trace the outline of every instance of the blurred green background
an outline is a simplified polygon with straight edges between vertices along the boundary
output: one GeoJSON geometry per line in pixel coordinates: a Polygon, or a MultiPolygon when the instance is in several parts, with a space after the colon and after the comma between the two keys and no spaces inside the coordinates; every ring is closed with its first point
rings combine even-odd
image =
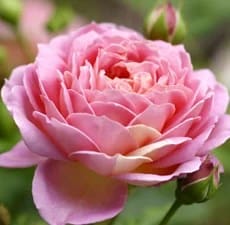
{"type": "MultiPolygon", "coordinates": [[[[19,30],[22,35],[21,37],[12,29],[12,25],[4,23],[3,18],[0,24],[0,82],[3,83],[3,79],[9,75],[12,68],[20,64],[30,62],[36,53],[36,42],[42,41],[46,41],[55,34],[47,32],[47,23],[51,21],[55,18],[59,21],[58,15],[65,15],[66,21],[60,21],[60,28],[65,28],[67,23],[74,27],[78,27],[91,21],[104,22],[113,22],[134,28],[139,31],[142,31],[142,27],[145,16],[155,4],[163,1],[145,0],[79,0],[65,1],[65,6],[61,0],[52,1],[44,0],[25,0],[20,2],[22,3],[22,12],[20,15],[20,23],[19,30]],[[49,8],[48,16],[39,17],[35,14],[31,21],[22,21],[25,20],[22,13],[28,2],[31,4],[39,3],[40,7],[49,8]],[[44,37],[39,37],[35,32],[35,37],[32,41],[32,36],[28,35],[26,28],[29,22],[36,28],[34,24],[39,18],[43,18],[43,25],[39,24],[39,28],[44,33],[44,37]],[[66,12],[55,10],[55,5],[60,7],[67,7],[66,12]],[[23,42],[21,38],[23,34],[27,42],[23,42]],[[27,43],[31,44],[25,48],[27,43]]],[[[192,0],[176,1],[172,3],[181,8],[187,27],[188,32],[185,41],[186,48],[191,54],[193,63],[195,68],[206,67],[210,67],[216,74],[218,79],[230,88],[230,1],[226,0],[192,0]]],[[[46,223],[41,220],[32,202],[31,187],[34,169],[8,169],[0,168],[0,205],[3,204],[9,211],[12,225],[45,225],[46,223]]],[[[230,225],[230,219],[229,211],[230,206],[230,142],[216,150],[216,154],[223,163],[226,171],[222,177],[222,186],[214,198],[208,202],[203,204],[197,204],[181,208],[173,219],[170,224],[175,225],[193,224],[200,225],[230,225]]],[[[150,188],[138,188],[132,190],[127,204],[125,209],[120,215],[114,225],[152,225],[157,224],[169,207],[174,198],[175,183],[171,183],[160,187],[150,188]]],[[[2,103],[0,103],[0,152],[4,152],[14,145],[20,137],[14,124],[11,120],[2,103]]],[[[5,212],[0,206],[0,219],[5,212]]],[[[35,13],[44,12],[44,10],[38,10],[35,6],[35,13]]],[[[59,28],[52,30],[56,33],[59,28]]],[[[5,0],[10,2],[15,0],[5,0]]]]}

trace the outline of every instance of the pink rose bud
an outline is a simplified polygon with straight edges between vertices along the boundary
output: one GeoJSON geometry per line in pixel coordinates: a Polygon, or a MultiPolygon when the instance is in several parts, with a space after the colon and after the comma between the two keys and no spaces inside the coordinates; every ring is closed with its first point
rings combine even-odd
{"type": "Polygon", "coordinates": [[[178,184],[176,192],[176,196],[179,201],[183,204],[187,204],[198,203],[204,202],[210,199],[215,193],[219,187],[220,185],[220,173],[224,172],[223,171],[223,168],[219,161],[213,156],[208,156],[206,160],[204,161],[199,170],[190,174],[189,174],[184,178],[178,180],[178,184]]]}
{"type": "Polygon", "coordinates": [[[6,22],[11,24],[15,26],[16,25],[18,24],[22,9],[22,5],[21,1],[17,0],[0,0],[0,18],[4,20],[6,22]]]}
{"type": "Polygon", "coordinates": [[[152,40],[158,40],[156,39],[164,40],[170,42],[174,44],[182,42],[185,36],[186,30],[184,22],[179,11],[174,8],[172,4],[169,2],[165,4],[163,4],[153,9],[147,17],[144,29],[146,37],[152,40]]]}

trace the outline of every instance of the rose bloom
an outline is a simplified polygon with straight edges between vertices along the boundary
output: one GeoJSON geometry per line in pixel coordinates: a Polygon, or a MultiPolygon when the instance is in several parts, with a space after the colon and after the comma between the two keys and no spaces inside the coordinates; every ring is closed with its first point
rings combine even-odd
{"type": "Polygon", "coordinates": [[[230,117],[225,114],[229,99],[226,88],[216,81],[214,75],[208,70],[193,71],[189,55],[182,45],[175,46],[162,41],[148,41],[139,34],[129,29],[111,24],[98,24],[92,23],[69,34],[56,37],[48,44],[41,44],[34,63],[16,68],[2,90],[2,99],[11,113],[22,135],[22,140],[10,151],[0,156],[0,165],[6,167],[24,167],[36,165],[32,189],[34,202],[41,215],[51,225],[78,224],[86,224],[104,220],[116,216],[123,208],[126,200],[128,184],[140,186],[151,186],[166,182],[185,174],[197,171],[209,152],[225,142],[230,136],[230,117]]]}

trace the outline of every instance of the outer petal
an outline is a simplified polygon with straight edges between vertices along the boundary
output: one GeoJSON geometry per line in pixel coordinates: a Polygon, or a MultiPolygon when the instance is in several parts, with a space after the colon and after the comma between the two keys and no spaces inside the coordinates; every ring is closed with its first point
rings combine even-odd
{"type": "Polygon", "coordinates": [[[193,172],[198,170],[201,164],[201,160],[199,157],[195,157],[192,161],[188,161],[184,163],[177,167],[178,168],[171,173],[172,174],[164,175],[153,174],[133,173],[129,173],[121,175],[116,176],[117,178],[130,184],[141,186],[147,186],[156,185],[160,183],[168,181],[174,178],[175,177],[185,174],[193,172]]]}
{"type": "Polygon", "coordinates": [[[151,162],[152,161],[150,158],[143,156],[124,156],[120,154],[117,154],[113,156],[109,156],[105,154],[100,152],[86,151],[78,151],[80,152],[75,152],[69,156],[73,159],[78,160],[89,168],[95,171],[100,174],[105,175],[113,175],[117,174],[130,172],[135,169],[142,164],[151,162]]]}
{"type": "Polygon", "coordinates": [[[20,168],[29,167],[37,164],[46,159],[36,154],[35,154],[29,150],[26,146],[23,141],[21,141],[13,147],[11,151],[0,154],[0,166],[3,167],[15,168],[20,168]]]}
{"type": "Polygon", "coordinates": [[[33,196],[35,204],[43,218],[50,224],[55,225],[64,225],[69,223],[76,225],[93,223],[114,217],[116,215],[123,209],[127,194],[127,186],[119,181],[109,178],[100,176],[78,163],[63,162],[59,161],[49,160],[39,165],[36,171],[33,183],[33,196]]]}
{"type": "Polygon", "coordinates": [[[47,137],[49,137],[57,148],[61,150],[64,154],[68,154],[72,152],[74,152],[78,150],[86,150],[84,149],[98,151],[98,148],[94,142],[86,135],[79,130],[65,123],[59,122],[58,120],[54,119],[50,119],[45,115],[35,111],[34,116],[36,119],[42,126],[44,132],[47,137]]]}
{"type": "Polygon", "coordinates": [[[126,153],[137,147],[135,141],[129,132],[128,129],[117,122],[109,119],[103,116],[99,117],[93,116],[89,114],[83,113],[77,113],[73,114],[70,114],[67,119],[67,122],[71,125],[82,131],[84,133],[99,147],[100,151],[105,153],[109,155],[113,155],[117,153],[125,154],[126,153]]]}
{"type": "Polygon", "coordinates": [[[200,155],[207,154],[207,152],[221,145],[230,138],[230,116],[228,115],[224,115],[222,116],[221,116],[215,127],[210,135],[208,140],[207,141],[204,145],[199,153],[200,155]]]}
{"type": "Polygon", "coordinates": [[[34,124],[34,123],[30,121],[34,119],[31,116],[33,109],[32,109],[30,104],[28,104],[29,101],[27,97],[24,89],[20,86],[15,86],[15,87],[11,89],[4,100],[7,104],[11,111],[13,115],[13,117],[20,131],[24,141],[31,151],[32,151],[40,155],[45,156],[56,159],[63,159],[64,157],[63,155],[48,139],[34,124]]]}
{"type": "Polygon", "coordinates": [[[152,105],[148,107],[145,111],[138,115],[134,120],[130,122],[130,125],[141,124],[143,124],[154,128],[161,132],[162,128],[166,125],[165,124],[175,111],[175,109],[173,105],[171,104],[165,103],[167,104],[157,105],[152,105]]]}

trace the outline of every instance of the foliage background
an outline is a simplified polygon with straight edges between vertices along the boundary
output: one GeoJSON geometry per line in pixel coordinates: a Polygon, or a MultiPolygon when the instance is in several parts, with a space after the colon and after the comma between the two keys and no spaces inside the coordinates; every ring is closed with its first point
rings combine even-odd
{"type": "MultiPolygon", "coordinates": [[[[218,79],[222,79],[223,82],[230,87],[230,81],[229,77],[223,77],[222,73],[222,69],[217,71],[216,65],[223,59],[219,57],[219,51],[230,51],[230,1],[222,0],[190,0],[178,1],[174,0],[174,4],[181,7],[188,29],[188,34],[185,41],[185,45],[187,49],[191,54],[195,68],[206,67],[211,67],[215,71],[218,79]]],[[[4,205],[9,211],[11,218],[11,224],[16,225],[45,225],[46,223],[41,220],[33,204],[31,194],[31,186],[34,168],[24,169],[10,169],[0,168],[0,203],[4,205]]],[[[117,23],[132,27],[137,30],[141,31],[144,17],[149,10],[157,2],[153,0],[82,0],[75,1],[74,0],[65,2],[73,7],[77,15],[84,18],[84,21],[108,21],[117,23]]],[[[194,224],[199,225],[230,225],[230,219],[229,211],[230,205],[230,144],[229,142],[216,151],[216,153],[225,166],[225,173],[222,177],[222,185],[219,191],[213,199],[206,203],[182,207],[170,223],[172,225],[194,224]]],[[[174,197],[175,182],[158,187],[150,188],[137,188],[131,190],[129,200],[124,211],[120,215],[114,225],[152,225],[157,224],[172,202],[174,197]]],[[[20,138],[17,129],[11,120],[1,102],[0,107],[0,152],[7,150],[20,138]]],[[[54,4],[60,4],[61,1],[56,0],[54,4]]],[[[0,207],[0,218],[2,211],[0,207]]],[[[230,77],[230,69],[228,73],[230,77]]]]}

